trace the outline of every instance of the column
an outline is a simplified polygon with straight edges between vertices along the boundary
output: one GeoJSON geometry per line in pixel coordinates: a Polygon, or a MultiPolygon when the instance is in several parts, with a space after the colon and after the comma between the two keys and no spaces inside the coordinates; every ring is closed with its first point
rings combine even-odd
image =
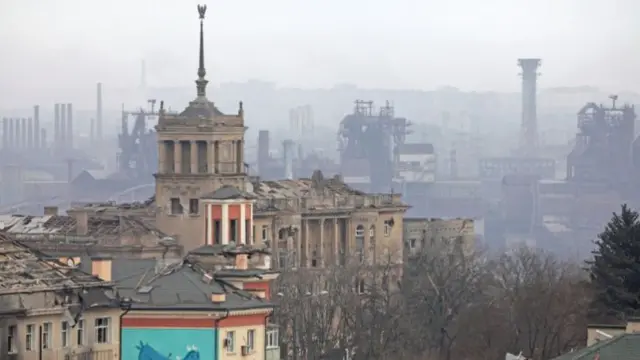
{"type": "Polygon", "coordinates": [[[212,243],[213,233],[214,221],[212,217],[212,210],[213,206],[208,204],[205,207],[205,211],[206,215],[205,218],[208,223],[207,228],[206,239],[205,244],[209,245],[213,245],[212,243]]]}
{"type": "Polygon", "coordinates": [[[304,221],[304,240],[305,238],[304,245],[304,265],[305,267],[309,268],[311,264],[310,257],[310,247],[309,224],[309,220],[307,219],[302,221],[304,221]]]}
{"type": "MultiPolygon", "coordinates": [[[[302,257],[303,253],[302,248],[302,229],[300,228],[295,231],[296,251],[296,267],[299,268],[302,266],[302,257]]],[[[304,220],[301,220],[301,226],[303,221],[304,220]]]]}
{"type": "Polygon", "coordinates": [[[192,174],[194,174],[199,173],[198,154],[198,146],[197,141],[190,141],[191,152],[190,153],[190,158],[191,165],[190,169],[192,174]]]}
{"type": "Polygon", "coordinates": [[[339,243],[339,219],[334,217],[333,222],[334,227],[333,230],[333,244],[332,248],[333,252],[333,259],[334,265],[338,266],[340,265],[339,248],[340,248],[339,243]]]}
{"type": "Polygon", "coordinates": [[[246,210],[247,204],[241,204],[240,207],[240,216],[241,220],[239,221],[240,229],[240,244],[246,244],[246,210]]]}
{"type": "Polygon", "coordinates": [[[214,164],[215,160],[214,145],[214,141],[208,141],[207,144],[207,150],[208,154],[209,154],[207,159],[208,163],[207,167],[208,173],[212,174],[215,173],[215,166],[214,164]]]}
{"type": "Polygon", "coordinates": [[[220,242],[224,245],[228,245],[229,243],[229,211],[228,204],[222,204],[221,225],[221,234],[222,242],[220,242]]]}
{"type": "Polygon", "coordinates": [[[319,221],[320,229],[319,248],[318,246],[319,256],[319,267],[324,268],[325,263],[324,256],[324,249],[325,245],[324,238],[324,228],[325,218],[321,218],[319,221]]]}
{"type": "MultiPolygon", "coordinates": [[[[166,163],[165,165],[166,157],[166,151],[167,145],[166,141],[159,141],[158,144],[158,168],[157,172],[160,173],[164,173],[168,172],[166,168],[166,163]]],[[[39,143],[37,146],[41,146],[39,143]]]]}
{"type": "Polygon", "coordinates": [[[249,214],[248,219],[249,223],[249,227],[250,234],[247,235],[249,244],[255,244],[255,235],[253,231],[254,227],[253,220],[253,203],[252,201],[249,205],[249,214]]]}
{"type": "Polygon", "coordinates": [[[174,168],[174,173],[179,174],[180,174],[182,169],[181,165],[182,155],[182,145],[181,141],[174,141],[174,168]]]}

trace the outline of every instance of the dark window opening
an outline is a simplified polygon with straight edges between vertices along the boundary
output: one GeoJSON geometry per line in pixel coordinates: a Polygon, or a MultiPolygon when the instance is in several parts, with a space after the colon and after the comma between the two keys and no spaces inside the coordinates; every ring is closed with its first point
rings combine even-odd
{"type": "Polygon", "coordinates": [[[233,219],[231,220],[230,221],[230,229],[229,227],[230,242],[236,242],[237,240],[237,233],[238,229],[237,224],[237,220],[233,219]]]}
{"type": "Polygon", "coordinates": [[[190,199],[189,202],[189,214],[194,215],[198,214],[199,212],[199,200],[197,199],[190,199]]]}
{"type": "Polygon", "coordinates": [[[221,244],[221,224],[220,220],[215,220],[214,223],[214,244],[221,244]]]}
{"type": "Polygon", "coordinates": [[[171,214],[174,215],[182,214],[183,213],[183,209],[179,198],[171,198],[170,200],[171,214]]]}
{"type": "Polygon", "coordinates": [[[248,244],[252,244],[253,242],[253,235],[251,231],[251,226],[249,221],[246,221],[245,224],[245,235],[246,243],[248,244]]]}

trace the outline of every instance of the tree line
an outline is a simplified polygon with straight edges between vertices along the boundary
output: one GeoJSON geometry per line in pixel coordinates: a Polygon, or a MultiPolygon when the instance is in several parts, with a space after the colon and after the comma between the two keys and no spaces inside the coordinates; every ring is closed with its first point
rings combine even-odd
{"type": "Polygon", "coordinates": [[[402,266],[385,260],[374,264],[353,259],[345,266],[322,269],[293,269],[283,272],[272,288],[272,297],[278,306],[273,320],[280,325],[282,358],[295,360],[328,359],[344,359],[347,353],[352,360],[414,359],[453,360],[485,360],[504,359],[506,353],[522,354],[529,359],[549,359],[585,345],[587,323],[617,322],[636,315],[640,307],[640,224],[638,213],[624,205],[597,238],[592,258],[585,262],[564,260],[544,251],[522,247],[492,257],[480,251],[469,255],[447,241],[433,241],[420,252],[404,260],[402,266]]]}

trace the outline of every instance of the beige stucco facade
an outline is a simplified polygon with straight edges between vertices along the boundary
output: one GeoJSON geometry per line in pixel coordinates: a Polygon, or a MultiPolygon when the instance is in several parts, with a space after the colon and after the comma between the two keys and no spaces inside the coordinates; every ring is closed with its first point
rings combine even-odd
{"type": "Polygon", "coordinates": [[[78,360],[85,359],[88,353],[94,353],[97,359],[105,360],[112,359],[119,359],[119,334],[121,309],[95,309],[84,312],[75,327],[71,327],[70,319],[61,311],[50,310],[44,311],[42,315],[33,315],[7,319],[6,325],[9,337],[8,344],[8,349],[13,360],[37,360],[41,359],[52,360],[78,360]],[[42,345],[42,358],[39,353],[39,333],[41,326],[43,330],[42,345]],[[68,324],[66,335],[63,329],[63,324],[66,320],[68,324]],[[109,325],[104,325],[106,320],[109,325]]]}
{"type": "Polygon", "coordinates": [[[219,359],[224,360],[263,360],[265,357],[265,338],[266,334],[264,325],[251,325],[249,326],[227,327],[219,329],[220,333],[218,346],[219,352],[219,359]],[[246,355],[242,355],[242,347],[247,345],[247,337],[250,330],[254,330],[254,345],[253,350],[246,355]],[[224,343],[228,332],[234,332],[235,342],[233,351],[231,352],[224,348],[224,343]]]}
{"type": "Polygon", "coordinates": [[[461,246],[465,254],[472,254],[476,246],[475,239],[476,235],[475,230],[474,220],[465,218],[448,219],[428,218],[408,218],[404,220],[404,241],[408,256],[421,253],[423,248],[427,248],[433,244],[437,246],[450,244],[461,246]]]}

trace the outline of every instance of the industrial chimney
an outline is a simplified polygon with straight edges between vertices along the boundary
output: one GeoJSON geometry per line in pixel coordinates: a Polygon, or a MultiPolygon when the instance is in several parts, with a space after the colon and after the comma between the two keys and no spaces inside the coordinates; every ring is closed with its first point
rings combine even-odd
{"type": "Polygon", "coordinates": [[[60,130],[59,135],[60,145],[59,143],[60,148],[67,148],[66,129],[67,116],[66,113],[66,105],[64,104],[59,104],[60,112],[60,130]]]}
{"type": "Polygon", "coordinates": [[[39,109],[39,105],[35,105],[34,108],[34,112],[33,116],[34,122],[34,148],[41,148],[40,133],[39,109]]]}
{"type": "Polygon", "coordinates": [[[55,104],[54,107],[54,124],[53,145],[54,150],[58,147],[60,138],[59,139],[60,125],[60,108],[59,104],[55,104]]]}
{"type": "Polygon", "coordinates": [[[258,166],[258,171],[261,176],[265,176],[268,175],[264,172],[267,168],[270,156],[269,151],[270,142],[269,135],[269,130],[260,130],[258,136],[258,160],[257,158],[258,166]]]}
{"type": "Polygon", "coordinates": [[[42,149],[46,149],[47,147],[47,136],[46,129],[41,129],[40,132],[40,142],[41,140],[40,146],[42,149]]]}
{"type": "Polygon", "coordinates": [[[67,114],[66,131],[66,135],[67,147],[71,149],[73,148],[73,107],[71,103],[67,104],[67,114]]]}
{"type": "Polygon", "coordinates": [[[291,180],[293,179],[293,166],[294,146],[294,142],[289,139],[283,141],[283,151],[284,173],[284,178],[291,180]]]}
{"type": "Polygon", "coordinates": [[[95,120],[93,117],[90,122],[90,139],[92,142],[95,138],[95,120]]]}
{"type": "Polygon", "coordinates": [[[25,118],[21,118],[21,129],[20,136],[21,146],[22,150],[27,148],[27,119],[25,118]]]}
{"type": "Polygon", "coordinates": [[[8,128],[9,123],[7,117],[3,118],[3,140],[2,145],[3,149],[8,149],[8,141],[9,137],[8,128]]]}
{"type": "Polygon", "coordinates": [[[29,117],[30,118],[27,118],[27,142],[26,146],[29,150],[33,149],[33,142],[34,138],[33,129],[33,118],[29,117]]]}
{"type": "Polygon", "coordinates": [[[102,138],[102,84],[98,82],[97,87],[97,104],[96,125],[96,134],[97,140],[101,140],[102,138]]]}
{"type": "Polygon", "coordinates": [[[7,119],[8,124],[7,147],[12,149],[13,147],[14,149],[15,142],[14,123],[14,119],[10,118],[7,119]]]}
{"type": "Polygon", "coordinates": [[[541,59],[533,58],[528,59],[519,59],[518,64],[522,70],[522,103],[521,144],[521,154],[529,157],[537,155],[538,140],[537,117],[537,104],[536,100],[537,92],[537,83],[538,69],[540,65],[541,59]]]}

